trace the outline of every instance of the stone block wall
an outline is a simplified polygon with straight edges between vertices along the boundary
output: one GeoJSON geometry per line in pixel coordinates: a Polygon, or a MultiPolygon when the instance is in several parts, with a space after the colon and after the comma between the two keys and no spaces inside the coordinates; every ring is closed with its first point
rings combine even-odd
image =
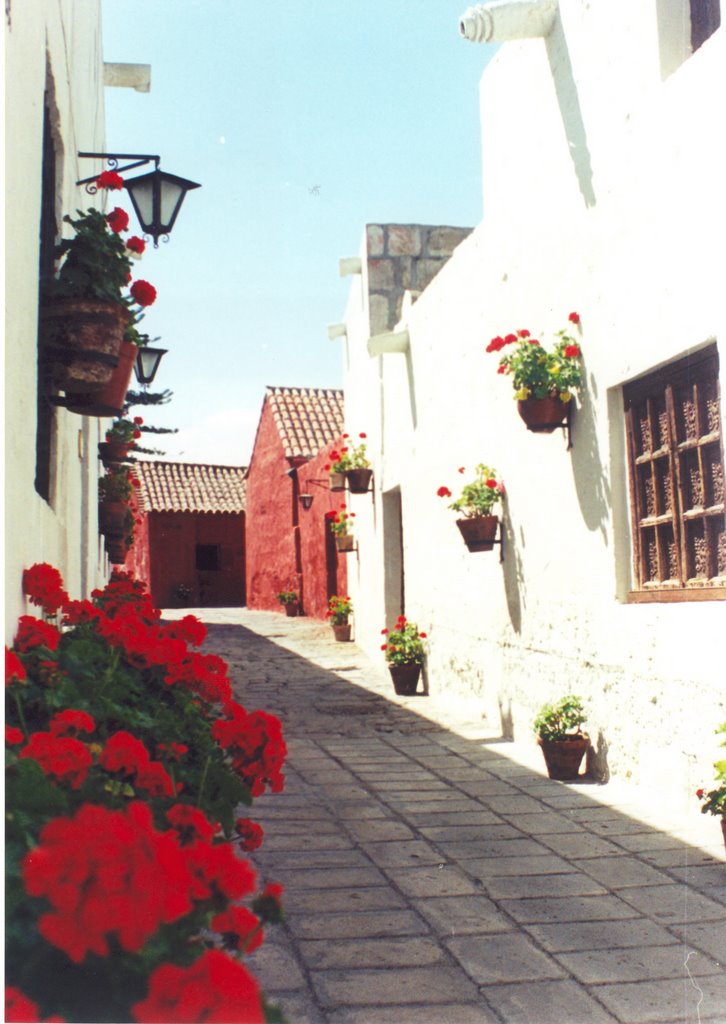
{"type": "Polygon", "coordinates": [[[392,330],[400,318],[404,291],[422,292],[449,259],[455,249],[471,232],[471,228],[439,226],[385,224],[368,224],[366,228],[367,259],[364,265],[364,294],[368,295],[371,336],[392,330]]]}

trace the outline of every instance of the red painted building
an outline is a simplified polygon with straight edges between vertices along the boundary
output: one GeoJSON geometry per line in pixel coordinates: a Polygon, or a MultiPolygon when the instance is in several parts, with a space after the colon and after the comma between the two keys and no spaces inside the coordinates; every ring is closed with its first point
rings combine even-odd
{"type": "Polygon", "coordinates": [[[162,608],[220,606],[235,607],[245,605],[245,508],[246,468],[159,461],[140,461],[134,465],[140,484],[137,492],[140,522],[136,527],[133,545],[126,560],[126,568],[148,584],[155,606],[162,608]]]}
{"type": "Polygon", "coordinates": [[[247,477],[246,516],[247,603],[250,608],[282,611],[276,596],[281,590],[294,590],[300,595],[303,614],[324,620],[331,594],[346,594],[347,582],[346,559],[352,556],[338,553],[326,519],[326,511],[339,508],[346,495],[329,491],[326,466],[331,445],[339,440],[343,430],[343,394],[342,390],[267,387],[247,477]],[[300,493],[312,494],[313,505],[305,511],[299,500],[300,493]]]}

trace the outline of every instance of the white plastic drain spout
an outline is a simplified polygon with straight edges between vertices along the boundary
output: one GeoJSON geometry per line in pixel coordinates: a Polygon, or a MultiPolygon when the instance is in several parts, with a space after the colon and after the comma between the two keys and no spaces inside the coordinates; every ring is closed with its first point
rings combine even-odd
{"type": "Polygon", "coordinates": [[[459,27],[460,34],[469,41],[483,43],[495,43],[530,38],[544,37],[551,31],[558,9],[558,0],[491,0],[491,2],[470,7],[461,17],[459,27]]]}

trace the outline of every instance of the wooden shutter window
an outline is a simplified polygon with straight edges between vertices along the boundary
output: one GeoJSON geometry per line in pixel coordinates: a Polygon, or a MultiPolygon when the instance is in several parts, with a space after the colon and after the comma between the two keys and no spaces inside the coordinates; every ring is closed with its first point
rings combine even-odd
{"type": "Polygon", "coordinates": [[[715,346],[623,387],[629,466],[634,557],[634,589],[629,596],[632,601],[726,599],[726,545],[724,473],[718,373],[719,363],[715,346]]]}

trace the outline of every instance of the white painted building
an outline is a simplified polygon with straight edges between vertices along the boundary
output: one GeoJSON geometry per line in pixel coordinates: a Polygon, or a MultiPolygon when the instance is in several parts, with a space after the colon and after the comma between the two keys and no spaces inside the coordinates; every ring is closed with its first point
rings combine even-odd
{"type": "Polygon", "coordinates": [[[357,263],[348,259],[340,272],[353,272],[346,322],[329,332],[344,336],[346,427],[353,437],[364,430],[375,470],[374,493],[349,499],[357,517],[358,559],[348,563],[358,642],[382,661],[380,632],[402,610],[429,634],[428,685],[431,691],[477,695],[490,724],[524,739],[542,702],[574,691],[586,700],[597,769],[659,782],[688,799],[709,774],[716,748],[713,731],[726,717],[726,550],[722,440],[717,421],[726,422],[712,361],[701,381],[698,361],[707,352],[724,364],[726,262],[723,245],[726,149],[724,29],[715,27],[719,4],[705,0],[558,0],[495,2],[462,18],[462,31],[502,42],[481,81],[484,218],[474,231],[368,224],[357,263]],[[571,451],[565,433],[531,434],[519,418],[510,382],[497,374],[498,357],[484,352],[491,337],[526,327],[545,341],[575,312],[580,313],[586,382],[573,414],[571,451]],[[438,488],[445,484],[456,494],[479,461],[496,468],[506,484],[503,553],[468,553],[438,488]],[[629,479],[624,388],[635,380],[646,389],[634,392],[634,429],[644,433],[634,471],[642,477],[638,509],[629,479]],[[670,408],[687,440],[656,466],[651,453],[669,438],[646,442],[670,408]],[[678,465],[677,508],[651,489],[650,476],[678,465]],[[435,269],[426,262],[443,238],[454,254],[435,269]],[[688,356],[686,377],[678,377],[673,366],[688,356]]]}
{"type": "Polygon", "coordinates": [[[78,151],[105,151],[104,81],[120,85],[118,65],[104,66],[101,42],[101,0],[7,0],[5,7],[5,234],[6,238],[5,321],[5,511],[6,632],[11,640],[17,616],[26,610],[21,587],[22,570],[37,561],[49,562],[60,570],[72,597],[85,596],[106,577],[107,566],[97,525],[98,440],[109,421],[79,416],[49,404],[47,391],[39,381],[38,344],[39,279],[42,267],[48,268],[54,242],[61,235],[62,216],[95,203],[76,181],[102,169],[102,164],[78,159],[78,151]]]}

